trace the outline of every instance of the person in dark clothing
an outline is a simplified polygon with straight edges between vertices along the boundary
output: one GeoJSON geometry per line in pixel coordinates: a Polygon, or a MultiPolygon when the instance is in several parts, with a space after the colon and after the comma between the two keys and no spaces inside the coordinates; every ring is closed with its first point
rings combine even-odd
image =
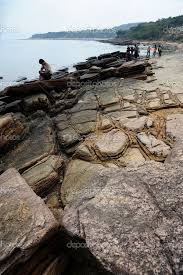
{"type": "Polygon", "coordinates": [[[133,57],[134,51],[134,47],[132,46],[130,50],[131,50],[131,53],[133,57]]]}
{"type": "Polygon", "coordinates": [[[127,62],[132,60],[131,54],[131,50],[129,46],[127,47],[126,56],[126,60],[127,62]]]}
{"type": "Polygon", "coordinates": [[[162,55],[162,48],[160,44],[158,48],[159,57],[163,56],[162,55]]]}
{"type": "Polygon", "coordinates": [[[137,59],[139,56],[139,49],[137,45],[135,45],[134,54],[135,59],[137,59]]]}

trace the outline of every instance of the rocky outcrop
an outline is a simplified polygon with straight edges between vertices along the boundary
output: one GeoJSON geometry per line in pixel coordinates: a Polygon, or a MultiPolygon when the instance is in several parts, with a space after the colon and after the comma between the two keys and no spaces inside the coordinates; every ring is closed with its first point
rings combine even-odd
{"type": "Polygon", "coordinates": [[[36,194],[40,196],[41,195],[45,195],[45,193],[49,192],[50,189],[58,183],[60,182],[60,178],[64,163],[63,159],[61,157],[52,155],[53,156],[49,156],[32,166],[22,174],[23,177],[36,194]]]}
{"type": "Polygon", "coordinates": [[[79,197],[71,192],[66,197],[73,198],[68,206],[66,207],[63,222],[65,227],[70,234],[80,237],[85,241],[88,248],[92,253],[106,268],[114,274],[146,274],[150,273],[155,274],[180,274],[182,267],[183,246],[182,241],[183,228],[182,221],[182,211],[181,207],[182,203],[182,164],[180,163],[164,166],[163,164],[152,162],[138,169],[124,170],[114,170],[106,171],[105,169],[95,170],[92,176],[80,176],[81,181],[84,180],[85,184],[80,186],[79,193],[79,197]]]}
{"type": "MultiPolygon", "coordinates": [[[[32,190],[25,181],[15,169],[10,169],[0,176],[0,207],[1,215],[0,232],[1,246],[0,269],[0,274],[17,274],[13,271],[18,264],[25,262],[32,257],[35,252],[46,242],[48,243],[51,238],[58,232],[58,225],[52,213],[47,208],[44,203],[32,190]]],[[[39,264],[39,258],[37,258],[37,264],[39,264]]]]}
{"type": "Polygon", "coordinates": [[[14,245],[10,258],[0,259],[0,269],[5,267],[8,271],[2,275],[43,274],[63,275],[74,274],[181,274],[182,250],[181,237],[182,231],[181,200],[182,176],[181,172],[182,150],[182,90],[158,84],[153,78],[152,66],[145,60],[126,62],[123,53],[117,52],[90,58],[86,62],[76,65],[77,70],[71,73],[65,71],[57,72],[51,81],[36,81],[8,88],[0,95],[0,176],[0,186],[3,178],[1,198],[2,236],[11,242],[3,248],[5,252],[14,245]],[[49,214],[53,222],[42,219],[49,214]],[[55,227],[54,233],[50,235],[49,227],[55,227]],[[43,229],[47,237],[38,233],[43,229]],[[27,245],[24,250],[23,244],[27,245]]]}

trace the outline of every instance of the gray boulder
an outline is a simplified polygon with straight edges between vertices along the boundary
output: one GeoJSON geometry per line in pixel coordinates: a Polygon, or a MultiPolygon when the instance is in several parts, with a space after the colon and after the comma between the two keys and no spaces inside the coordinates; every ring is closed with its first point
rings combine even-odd
{"type": "MultiPolygon", "coordinates": [[[[182,196],[183,188],[183,178],[182,163],[177,163],[170,165],[166,165],[154,162],[151,162],[138,168],[123,170],[113,169],[109,170],[101,169],[99,171],[96,169],[92,176],[85,178],[85,182],[80,189],[80,196],[75,193],[71,203],[65,207],[63,222],[64,226],[71,235],[77,236],[85,240],[89,250],[106,269],[116,274],[182,274],[183,266],[183,241],[182,237],[183,231],[183,216],[182,212],[183,208],[183,200],[182,196]],[[89,191],[85,186],[90,186],[89,191]]],[[[75,173],[74,178],[78,178],[75,173]]]]}

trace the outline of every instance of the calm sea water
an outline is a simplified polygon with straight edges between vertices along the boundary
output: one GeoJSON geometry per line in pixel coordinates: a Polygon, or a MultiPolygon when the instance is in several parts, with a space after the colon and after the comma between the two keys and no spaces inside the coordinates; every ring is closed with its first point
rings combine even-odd
{"type": "Polygon", "coordinates": [[[73,64],[84,61],[87,58],[91,56],[96,56],[101,54],[119,50],[124,52],[127,48],[123,46],[117,46],[109,44],[102,43],[95,41],[64,40],[0,40],[0,78],[2,75],[3,79],[0,82],[0,90],[7,86],[11,85],[20,77],[26,77],[30,80],[38,77],[38,72],[40,68],[38,61],[41,57],[51,64],[53,71],[57,70],[64,67],[72,67],[73,64]]]}

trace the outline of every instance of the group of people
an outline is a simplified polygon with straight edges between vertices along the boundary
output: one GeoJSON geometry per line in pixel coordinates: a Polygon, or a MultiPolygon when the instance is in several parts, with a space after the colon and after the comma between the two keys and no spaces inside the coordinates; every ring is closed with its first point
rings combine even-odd
{"type": "MultiPolygon", "coordinates": [[[[158,51],[159,58],[160,57],[162,56],[162,48],[160,44],[157,48],[157,45],[155,44],[153,48],[153,57],[156,57],[158,51]]],[[[147,58],[150,58],[151,56],[151,46],[148,46],[147,53],[147,58]]]]}
{"type": "MultiPolygon", "coordinates": [[[[51,67],[45,60],[41,59],[39,61],[40,66],[41,64],[41,69],[39,72],[39,79],[42,80],[50,80],[52,76],[52,72],[51,67]]],[[[135,47],[131,46],[132,47],[128,46],[127,48],[126,55],[126,61],[130,61],[135,58],[136,60],[139,56],[140,52],[138,45],[133,46],[135,47]]],[[[162,49],[161,45],[157,46],[156,43],[153,48],[153,57],[156,57],[158,51],[158,54],[160,58],[162,54],[162,49]]],[[[150,58],[151,56],[151,46],[148,46],[147,52],[147,56],[145,57],[150,58]]]]}
{"type": "Polygon", "coordinates": [[[134,57],[136,60],[139,56],[140,51],[138,45],[133,46],[135,47],[131,46],[132,47],[128,46],[127,48],[126,55],[126,61],[131,61],[134,57]]]}

